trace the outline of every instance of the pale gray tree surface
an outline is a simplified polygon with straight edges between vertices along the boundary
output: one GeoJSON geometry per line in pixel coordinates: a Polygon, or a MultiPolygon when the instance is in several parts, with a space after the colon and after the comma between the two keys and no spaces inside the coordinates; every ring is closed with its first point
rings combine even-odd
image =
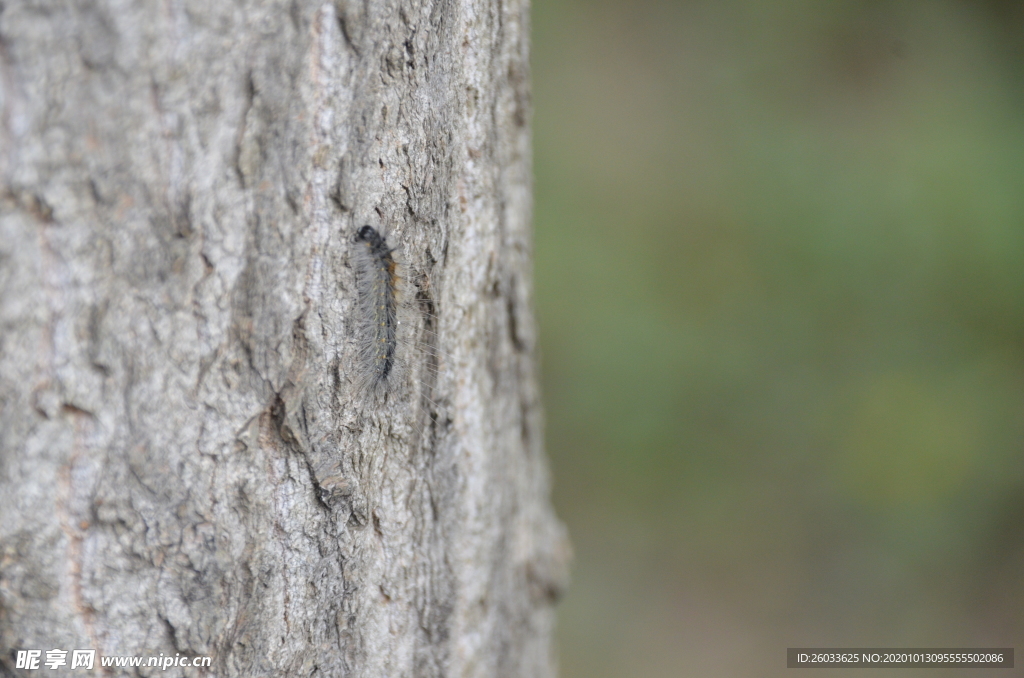
{"type": "Polygon", "coordinates": [[[528,25],[525,0],[283,2],[14,0],[0,3],[0,672],[16,675],[16,650],[96,648],[99,655],[210,656],[210,670],[94,669],[95,675],[350,676],[552,676],[553,603],[565,581],[568,543],[549,506],[536,373],[531,281],[528,25]],[[398,251],[402,327],[398,376],[384,396],[358,388],[358,314],[352,258],[354,233],[364,223],[383,230],[398,251]]]}

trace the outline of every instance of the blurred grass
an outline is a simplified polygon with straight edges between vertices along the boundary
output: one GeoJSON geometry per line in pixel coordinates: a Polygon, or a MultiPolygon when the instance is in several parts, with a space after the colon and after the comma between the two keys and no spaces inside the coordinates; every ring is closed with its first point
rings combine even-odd
{"type": "Polygon", "coordinates": [[[827,2],[534,0],[533,31],[537,296],[556,507],[571,530],[577,555],[573,585],[559,612],[562,676],[781,676],[786,646],[1012,646],[1024,629],[1024,104],[1020,61],[1024,16],[1009,2],[827,2]]]}

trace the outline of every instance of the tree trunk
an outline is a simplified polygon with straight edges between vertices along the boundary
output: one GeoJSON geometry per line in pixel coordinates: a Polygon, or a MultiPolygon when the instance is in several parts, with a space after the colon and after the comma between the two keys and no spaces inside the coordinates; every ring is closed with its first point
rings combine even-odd
{"type": "MultiPolygon", "coordinates": [[[[537,380],[531,281],[528,24],[526,0],[200,2],[15,0],[0,3],[0,630],[0,671],[15,675],[18,650],[97,649],[97,659],[118,655],[211,657],[211,669],[171,669],[159,675],[276,676],[552,676],[553,602],[564,583],[568,545],[549,505],[537,380]],[[401,330],[396,376],[383,396],[359,385],[359,310],[352,259],[355,233],[365,223],[384,231],[397,250],[401,330]]],[[[151,669],[97,669],[105,675],[154,675],[151,669]]]]}

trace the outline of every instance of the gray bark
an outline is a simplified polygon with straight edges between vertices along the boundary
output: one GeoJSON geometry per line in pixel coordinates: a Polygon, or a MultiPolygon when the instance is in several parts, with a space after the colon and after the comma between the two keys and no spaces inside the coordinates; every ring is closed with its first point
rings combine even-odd
{"type": "Polygon", "coordinates": [[[14,651],[95,648],[100,655],[210,655],[212,670],[108,670],[105,675],[333,676],[552,676],[553,602],[564,583],[568,543],[549,506],[538,392],[531,282],[528,26],[526,0],[364,0],[257,2],[13,0],[0,3],[0,672],[15,674],[14,651]],[[400,378],[384,399],[359,389],[354,377],[356,304],[351,258],[354,230],[366,223],[387,231],[401,265],[404,333],[400,378]]]}

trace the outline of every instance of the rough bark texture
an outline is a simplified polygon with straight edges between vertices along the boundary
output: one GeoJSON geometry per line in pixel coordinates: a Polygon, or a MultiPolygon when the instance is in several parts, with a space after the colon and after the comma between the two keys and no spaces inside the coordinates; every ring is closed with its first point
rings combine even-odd
{"type": "Polygon", "coordinates": [[[526,0],[359,0],[271,2],[14,0],[0,3],[0,659],[0,672],[15,674],[14,650],[96,648],[100,655],[206,655],[218,676],[552,676],[552,603],[564,580],[567,544],[549,506],[535,367],[536,335],[531,311],[528,37],[526,0]],[[404,332],[401,379],[382,400],[357,389],[352,235],[364,223],[386,230],[401,264],[404,332]]]}

